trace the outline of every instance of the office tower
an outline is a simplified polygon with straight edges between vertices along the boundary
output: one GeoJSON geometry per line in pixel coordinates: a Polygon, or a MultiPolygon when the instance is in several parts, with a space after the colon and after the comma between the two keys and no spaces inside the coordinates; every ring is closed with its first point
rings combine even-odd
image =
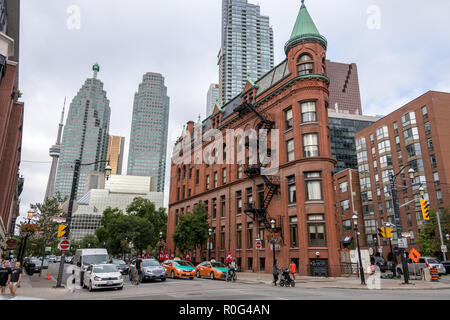
{"type": "Polygon", "coordinates": [[[167,89],[164,83],[164,78],[161,74],[148,72],[143,77],[143,81],[139,86],[138,92],[135,93],[130,140],[127,174],[134,176],[149,176],[153,178],[156,191],[160,192],[164,191],[168,127],[169,109],[169,98],[167,95],[167,89]]]}
{"type": "Polygon", "coordinates": [[[57,167],[61,149],[61,141],[64,117],[64,113],[65,105],[66,100],[64,100],[64,106],[62,111],[61,118],[59,125],[57,137],[56,142],[49,150],[49,154],[52,158],[52,163],[48,181],[45,195],[44,200],[53,196],[56,171],[57,167]]]}
{"type": "Polygon", "coordinates": [[[104,172],[105,167],[108,143],[110,115],[110,108],[106,93],[103,89],[103,83],[96,77],[100,67],[96,63],[93,67],[94,74],[92,78],[88,78],[71,102],[63,134],[59,164],[58,166],[54,193],[59,192],[62,197],[69,197],[71,192],[75,160],[81,160],[82,165],[80,169],[80,173],[77,188],[76,199],[83,194],[87,176],[90,171],[104,172]]]}
{"type": "Polygon", "coordinates": [[[122,173],[123,155],[124,151],[125,137],[115,136],[109,136],[108,144],[107,159],[109,162],[112,169],[111,174],[116,175],[121,175],[122,173]]]}
{"type": "Polygon", "coordinates": [[[221,49],[218,56],[220,93],[219,91],[219,103],[223,105],[237,95],[241,93],[246,83],[248,78],[255,80],[260,78],[274,66],[273,31],[269,24],[269,17],[260,15],[260,5],[248,4],[247,0],[222,0],[222,32],[221,49]]]}
{"type": "Polygon", "coordinates": [[[217,101],[218,101],[219,97],[219,85],[217,84],[211,84],[207,94],[207,100],[206,117],[208,117],[213,111],[217,101]]]}
{"type": "Polygon", "coordinates": [[[371,125],[380,119],[380,117],[368,116],[356,114],[350,114],[346,111],[335,109],[328,109],[328,113],[330,133],[331,148],[333,157],[337,160],[335,167],[335,172],[337,173],[346,169],[352,169],[357,170],[358,166],[357,161],[355,138],[355,134],[359,131],[371,125]]]}

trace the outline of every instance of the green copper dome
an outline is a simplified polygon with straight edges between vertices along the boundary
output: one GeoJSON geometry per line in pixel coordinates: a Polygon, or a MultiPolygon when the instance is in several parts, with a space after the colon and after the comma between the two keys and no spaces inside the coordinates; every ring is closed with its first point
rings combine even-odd
{"type": "Polygon", "coordinates": [[[302,0],[302,3],[297,19],[289,41],[285,44],[285,53],[287,54],[290,48],[303,41],[313,41],[318,42],[322,44],[327,48],[327,40],[320,34],[311,17],[304,3],[304,0],[302,0]]]}

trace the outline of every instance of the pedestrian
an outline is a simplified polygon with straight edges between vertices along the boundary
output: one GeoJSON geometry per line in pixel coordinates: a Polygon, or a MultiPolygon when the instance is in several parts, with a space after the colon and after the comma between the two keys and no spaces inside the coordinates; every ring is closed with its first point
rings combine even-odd
{"type": "Polygon", "coordinates": [[[17,294],[17,289],[20,285],[20,283],[22,279],[22,269],[20,264],[21,263],[17,261],[15,264],[14,268],[11,271],[9,287],[10,288],[10,292],[12,296],[16,296],[17,294]]]}
{"type": "Polygon", "coordinates": [[[8,261],[4,260],[6,261],[2,261],[2,263],[0,266],[0,281],[1,295],[4,295],[5,293],[6,287],[10,281],[11,271],[8,261]]]}
{"type": "Polygon", "coordinates": [[[273,279],[274,277],[273,283],[276,287],[277,284],[279,271],[278,265],[277,267],[276,261],[273,266],[273,279]]]}
{"type": "Polygon", "coordinates": [[[290,272],[293,278],[294,282],[295,282],[296,265],[292,259],[291,261],[290,268],[290,272]]]}

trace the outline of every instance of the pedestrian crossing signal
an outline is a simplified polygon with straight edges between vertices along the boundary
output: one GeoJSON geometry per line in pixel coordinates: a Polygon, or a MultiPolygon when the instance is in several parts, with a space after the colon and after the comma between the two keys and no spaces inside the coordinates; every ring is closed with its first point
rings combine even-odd
{"type": "Polygon", "coordinates": [[[57,236],[59,238],[63,237],[66,234],[67,230],[66,232],[67,225],[63,225],[61,223],[58,227],[58,231],[57,236]]]}
{"type": "Polygon", "coordinates": [[[420,199],[421,208],[424,220],[428,220],[430,219],[429,214],[428,204],[426,200],[424,199],[420,199]]]}

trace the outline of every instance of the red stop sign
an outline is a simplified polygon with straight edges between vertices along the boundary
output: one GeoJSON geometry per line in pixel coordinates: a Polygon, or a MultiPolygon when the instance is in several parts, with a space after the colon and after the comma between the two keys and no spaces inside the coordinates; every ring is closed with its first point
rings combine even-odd
{"type": "Polygon", "coordinates": [[[259,249],[263,246],[262,245],[260,241],[257,241],[256,244],[256,248],[259,249]]]}
{"type": "Polygon", "coordinates": [[[68,240],[62,240],[59,245],[60,249],[63,250],[68,250],[70,247],[70,241],[68,240]]]}

